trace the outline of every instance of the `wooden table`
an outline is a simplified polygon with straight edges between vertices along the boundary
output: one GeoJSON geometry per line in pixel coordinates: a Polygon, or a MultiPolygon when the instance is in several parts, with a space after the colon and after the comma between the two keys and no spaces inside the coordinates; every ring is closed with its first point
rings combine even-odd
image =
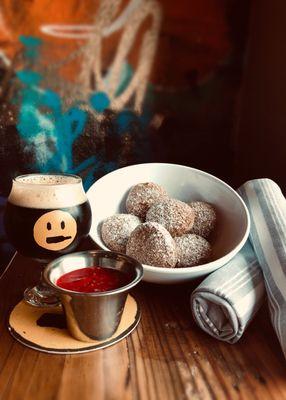
{"type": "Polygon", "coordinates": [[[0,280],[0,400],[48,400],[125,399],[172,399],[176,400],[187,399],[260,399],[286,399],[286,364],[275,335],[270,324],[266,307],[259,313],[238,344],[231,345],[215,340],[200,330],[193,321],[189,306],[189,294],[198,282],[177,286],[161,286],[141,283],[135,292],[142,308],[142,318],[138,327],[128,338],[109,348],[81,355],[51,355],[35,351],[25,347],[14,340],[9,334],[6,327],[7,317],[12,307],[21,299],[24,288],[36,282],[40,273],[36,263],[17,254],[0,280]]]}

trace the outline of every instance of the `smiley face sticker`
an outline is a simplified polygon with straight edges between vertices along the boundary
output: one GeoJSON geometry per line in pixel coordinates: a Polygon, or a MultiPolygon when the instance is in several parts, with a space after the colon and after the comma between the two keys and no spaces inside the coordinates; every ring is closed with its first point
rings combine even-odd
{"type": "Polygon", "coordinates": [[[72,215],[67,212],[59,210],[55,210],[46,213],[41,216],[36,222],[33,229],[33,234],[35,242],[41,247],[48,250],[54,251],[58,251],[63,249],[67,247],[72,243],[76,236],[77,232],[77,225],[76,221],[72,215]]]}

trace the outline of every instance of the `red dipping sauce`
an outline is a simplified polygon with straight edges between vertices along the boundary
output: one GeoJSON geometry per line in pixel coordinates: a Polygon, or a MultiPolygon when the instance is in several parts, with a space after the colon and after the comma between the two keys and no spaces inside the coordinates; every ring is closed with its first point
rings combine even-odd
{"type": "Polygon", "coordinates": [[[87,293],[103,292],[113,290],[124,286],[128,284],[130,280],[126,274],[120,271],[110,268],[105,268],[97,266],[93,267],[88,267],[72,271],[63,275],[57,280],[56,285],[64,289],[72,291],[87,293]]]}

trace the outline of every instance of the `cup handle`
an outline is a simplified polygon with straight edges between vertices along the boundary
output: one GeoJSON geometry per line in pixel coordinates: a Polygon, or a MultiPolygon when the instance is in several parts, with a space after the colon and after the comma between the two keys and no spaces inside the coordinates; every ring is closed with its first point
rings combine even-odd
{"type": "Polygon", "coordinates": [[[60,299],[59,298],[54,290],[52,289],[42,281],[40,284],[36,285],[37,286],[27,288],[24,292],[24,300],[26,303],[35,307],[56,307],[60,305],[61,305],[60,299]]]}

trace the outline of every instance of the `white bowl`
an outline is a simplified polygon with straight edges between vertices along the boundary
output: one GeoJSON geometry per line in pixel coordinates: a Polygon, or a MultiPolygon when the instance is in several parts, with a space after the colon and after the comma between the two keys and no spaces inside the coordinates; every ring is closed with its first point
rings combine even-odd
{"type": "Polygon", "coordinates": [[[91,186],[87,193],[92,211],[92,223],[90,236],[101,249],[109,250],[101,239],[100,226],[104,219],[117,213],[125,213],[125,201],[129,190],[133,185],[143,182],[152,182],[162,185],[171,197],[187,202],[198,200],[210,202],[215,206],[218,214],[218,224],[210,240],[213,250],[213,255],[211,261],[199,266],[183,268],[166,268],[143,265],[144,271],[143,280],[150,282],[163,284],[178,283],[205,276],[221,267],[231,260],[242,247],[246,241],[249,234],[250,222],[248,211],[241,197],[228,185],[219,179],[205,172],[190,167],[172,164],[158,163],[149,163],[129,166],[114,171],[102,177],[91,186]]]}

